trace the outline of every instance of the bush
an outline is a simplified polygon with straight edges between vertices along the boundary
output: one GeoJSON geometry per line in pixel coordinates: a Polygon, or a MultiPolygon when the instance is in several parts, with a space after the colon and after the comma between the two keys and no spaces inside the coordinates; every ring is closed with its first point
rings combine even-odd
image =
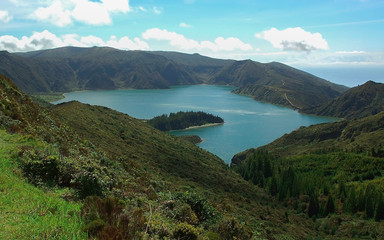
{"type": "Polygon", "coordinates": [[[173,234],[173,238],[177,239],[190,240],[195,240],[197,239],[199,234],[197,229],[187,223],[179,223],[175,228],[173,234]]]}
{"type": "Polygon", "coordinates": [[[32,184],[39,185],[45,184],[50,186],[54,186],[60,181],[60,177],[59,160],[57,156],[49,154],[48,151],[42,151],[26,147],[23,147],[19,154],[19,161],[24,175],[32,184]]]}
{"type": "Polygon", "coordinates": [[[252,232],[248,227],[243,224],[240,224],[238,220],[236,218],[230,217],[232,218],[224,218],[219,224],[218,231],[220,235],[223,240],[235,240],[233,239],[242,240],[248,240],[252,238],[252,232]]]}
{"type": "Polygon", "coordinates": [[[211,224],[217,221],[218,217],[218,213],[216,209],[208,203],[208,201],[204,198],[200,196],[195,193],[191,193],[187,191],[188,192],[181,193],[177,193],[175,198],[189,205],[192,210],[196,215],[200,223],[204,222],[207,223],[211,224]]]}
{"type": "Polygon", "coordinates": [[[95,236],[104,228],[106,224],[103,220],[99,219],[96,219],[96,220],[89,222],[83,229],[83,231],[88,233],[91,236],[95,236]]]}

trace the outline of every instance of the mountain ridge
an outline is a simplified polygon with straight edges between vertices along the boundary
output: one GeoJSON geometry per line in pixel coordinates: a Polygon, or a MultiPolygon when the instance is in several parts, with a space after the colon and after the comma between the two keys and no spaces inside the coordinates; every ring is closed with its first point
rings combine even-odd
{"type": "Polygon", "coordinates": [[[380,83],[376,83],[372,81],[367,81],[367,82],[359,86],[350,89],[340,96],[330,101],[320,105],[305,109],[301,109],[301,112],[311,114],[336,117],[340,118],[353,119],[361,118],[376,114],[384,110],[384,84],[380,83]]]}
{"type": "Polygon", "coordinates": [[[113,89],[124,88],[154,88],[159,89],[177,85],[211,84],[216,85],[232,85],[240,88],[234,93],[249,95],[258,100],[278,104],[297,109],[313,106],[328,101],[344,92],[347,88],[327,81],[299,70],[292,68],[280,63],[261,63],[249,60],[238,61],[209,58],[198,54],[187,54],[175,52],[167,52],[155,51],[151,52],[141,51],[125,51],[104,47],[81,48],[75,47],[65,47],[56,49],[14,54],[0,52],[0,72],[12,78],[22,91],[29,93],[40,92],[68,92],[78,90],[113,89]]]}

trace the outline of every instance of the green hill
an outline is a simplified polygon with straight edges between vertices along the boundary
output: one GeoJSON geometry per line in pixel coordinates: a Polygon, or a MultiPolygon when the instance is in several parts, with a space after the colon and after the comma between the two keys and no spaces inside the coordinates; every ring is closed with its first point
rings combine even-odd
{"type": "Polygon", "coordinates": [[[313,219],[317,227],[317,231],[332,234],[337,238],[356,238],[379,239],[384,236],[384,216],[382,215],[384,182],[384,111],[375,115],[355,120],[348,120],[332,123],[320,124],[302,128],[285,135],[271,143],[257,149],[250,149],[242,153],[237,154],[232,160],[231,167],[247,180],[263,188],[282,202],[295,208],[298,213],[306,214],[313,219]]]}
{"type": "Polygon", "coordinates": [[[118,238],[159,238],[164,237],[176,239],[188,236],[212,239],[225,239],[229,236],[239,239],[250,239],[252,235],[256,237],[281,237],[292,236],[300,238],[318,235],[312,228],[312,221],[278,204],[262,190],[246,181],[230,169],[222,160],[189,142],[169,135],[155,129],[143,122],[107,108],[72,102],[46,108],[38,106],[27,96],[20,92],[8,78],[0,75],[0,123],[1,127],[0,136],[1,147],[0,151],[1,157],[0,188],[2,193],[0,197],[1,235],[1,239],[22,239],[27,237],[24,227],[28,227],[31,238],[102,238],[106,236],[118,238]],[[34,219],[29,224],[25,225],[25,219],[34,219]],[[287,222],[286,214],[290,215],[287,222]]]}
{"type": "Polygon", "coordinates": [[[353,119],[361,118],[376,114],[384,110],[384,84],[369,81],[364,84],[350,89],[341,96],[321,105],[301,110],[304,113],[326,116],[331,116],[340,118],[353,119]]]}
{"type": "Polygon", "coordinates": [[[334,84],[325,80],[304,72],[280,63],[261,64],[247,60],[249,61],[238,62],[220,72],[214,79],[214,82],[222,82],[241,87],[233,91],[234,93],[248,95],[259,101],[263,101],[281,105],[296,109],[300,109],[326,102],[338,96],[348,88],[334,84]]]}

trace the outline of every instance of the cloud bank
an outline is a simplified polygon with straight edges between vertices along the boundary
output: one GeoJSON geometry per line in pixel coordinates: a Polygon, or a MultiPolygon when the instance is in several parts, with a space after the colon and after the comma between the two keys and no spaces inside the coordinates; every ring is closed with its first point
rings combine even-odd
{"type": "Polygon", "coordinates": [[[100,2],[96,2],[87,0],[54,0],[49,2],[50,4],[45,7],[41,7],[35,10],[30,16],[33,19],[49,22],[59,27],[63,27],[73,23],[73,21],[81,22],[86,24],[95,25],[104,25],[112,23],[111,14],[114,13],[127,13],[130,9],[129,4],[129,0],[101,0],[100,2]]]}
{"type": "Polygon", "coordinates": [[[250,44],[246,44],[239,39],[234,37],[225,38],[221,37],[216,38],[214,42],[205,40],[200,42],[192,39],[189,39],[182,35],[175,32],[171,32],[165,29],[153,28],[145,31],[142,35],[143,39],[148,40],[159,40],[168,41],[171,46],[179,48],[181,50],[194,50],[198,51],[203,50],[207,50],[216,52],[219,51],[232,51],[237,50],[246,51],[254,49],[250,44]]]}
{"type": "Polygon", "coordinates": [[[111,36],[109,40],[105,41],[98,37],[92,35],[88,36],[82,37],[76,34],[69,34],[59,37],[46,30],[42,32],[35,32],[31,37],[24,36],[19,39],[13,36],[7,35],[0,36],[0,50],[6,50],[10,52],[22,52],[46,49],[68,46],[86,47],[99,46],[106,46],[124,50],[149,50],[149,45],[143,41],[138,38],[134,38],[133,40],[126,36],[119,39],[115,36],[111,36]]]}
{"type": "Polygon", "coordinates": [[[329,49],[327,41],[324,39],[320,33],[314,33],[308,32],[303,29],[299,27],[294,28],[288,28],[284,30],[279,30],[274,28],[255,34],[256,39],[257,38],[266,40],[270,42],[274,48],[281,49],[285,51],[309,52],[316,50],[327,50],[329,49]]]}

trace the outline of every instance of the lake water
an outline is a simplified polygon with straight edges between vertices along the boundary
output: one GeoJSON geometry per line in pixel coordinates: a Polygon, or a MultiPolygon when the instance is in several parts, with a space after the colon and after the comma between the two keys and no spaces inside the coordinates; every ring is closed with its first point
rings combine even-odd
{"type": "Polygon", "coordinates": [[[141,119],[148,119],[166,113],[181,111],[204,111],[221,117],[226,121],[223,125],[179,131],[172,131],[171,134],[176,135],[197,134],[204,140],[199,146],[215,154],[228,163],[235,154],[250,148],[264,145],[289,132],[303,126],[320,123],[334,121],[332,118],[310,116],[301,114],[288,108],[265,103],[258,102],[249,97],[232,94],[233,87],[225,86],[196,85],[192,86],[180,86],[164,90],[108,90],[73,92],[65,94],[66,98],[55,103],[76,100],[88,104],[105,106],[141,119]]]}

